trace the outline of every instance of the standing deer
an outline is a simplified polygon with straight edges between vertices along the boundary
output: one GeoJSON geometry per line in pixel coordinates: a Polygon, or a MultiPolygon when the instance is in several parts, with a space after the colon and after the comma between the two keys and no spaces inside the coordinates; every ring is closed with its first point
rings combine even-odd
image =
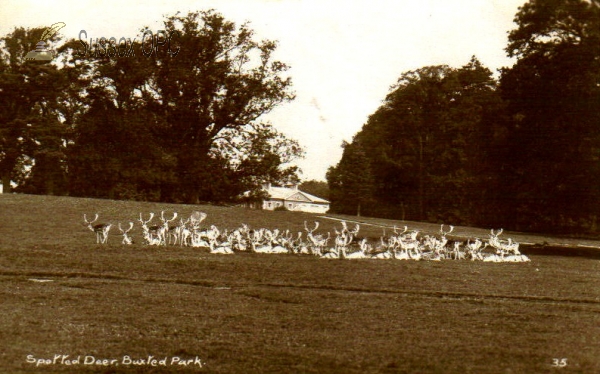
{"type": "Polygon", "coordinates": [[[97,244],[103,244],[107,243],[108,234],[112,225],[111,223],[104,223],[93,225],[92,224],[97,221],[99,216],[96,212],[94,220],[88,221],[86,216],[84,213],[84,218],[85,224],[90,230],[96,233],[97,244]]]}
{"type": "Polygon", "coordinates": [[[161,217],[162,225],[158,226],[157,233],[160,240],[160,244],[165,245],[166,247],[168,240],[169,224],[177,218],[178,215],[175,211],[172,218],[168,219],[164,217],[164,211],[161,211],[161,217]]]}
{"type": "Polygon", "coordinates": [[[144,239],[145,239],[147,244],[152,245],[157,245],[161,243],[160,237],[158,234],[158,230],[159,226],[148,226],[148,223],[150,223],[154,217],[154,213],[150,213],[150,217],[146,222],[143,217],[141,212],[139,220],[142,226],[144,239]]]}

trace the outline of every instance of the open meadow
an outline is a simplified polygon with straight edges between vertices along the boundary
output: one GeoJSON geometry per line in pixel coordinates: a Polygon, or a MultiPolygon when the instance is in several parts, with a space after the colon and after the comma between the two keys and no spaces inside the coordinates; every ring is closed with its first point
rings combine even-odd
{"type": "MultiPolygon", "coordinates": [[[[204,224],[233,229],[245,223],[254,228],[265,227],[303,231],[304,221],[321,221],[320,231],[333,230],[339,222],[304,213],[255,211],[236,207],[177,205],[29,195],[0,195],[0,372],[5,373],[132,373],[136,372],[251,373],[600,373],[600,257],[595,249],[523,247],[531,263],[490,263],[466,261],[327,260],[307,255],[239,253],[232,255],[209,254],[208,250],[180,246],[152,247],[141,245],[139,215],[162,211],[188,216],[197,209],[208,214],[204,224]],[[101,220],[124,224],[135,221],[132,235],[136,243],[125,247],[115,228],[105,245],[96,244],[94,234],[83,225],[83,216],[99,213],[101,220]]],[[[382,234],[382,227],[361,224],[360,234],[375,240],[382,234]]],[[[435,232],[440,226],[423,224],[420,230],[435,232]]],[[[475,230],[484,238],[487,230],[475,230]]]]}

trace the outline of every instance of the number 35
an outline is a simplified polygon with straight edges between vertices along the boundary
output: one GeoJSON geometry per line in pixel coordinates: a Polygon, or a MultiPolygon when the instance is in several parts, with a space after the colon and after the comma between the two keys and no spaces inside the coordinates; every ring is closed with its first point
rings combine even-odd
{"type": "Polygon", "coordinates": [[[554,358],[553,361],[553,367],[566,367],[567,365],[567,358],[554,358]]]}

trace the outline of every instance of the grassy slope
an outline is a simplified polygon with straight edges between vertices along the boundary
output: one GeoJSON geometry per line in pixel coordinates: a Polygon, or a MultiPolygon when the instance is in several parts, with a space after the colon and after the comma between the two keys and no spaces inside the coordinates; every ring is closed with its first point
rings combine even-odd
{"type": "MultiPolygon", "coordinates": [[[[233,228],[244,222],[256,227],[301,230],[304,220],[314,220],[314,216],[299,213],[250,211],[238,208],[188,206],[18,195],[0,195],[0,371],[8,373],[27,372],[160,372],[148,366],[99,368],[52,365],[37,368],[25,362],[28,354],[51,358],[54,354],[87,355],[109,358],[156,356],[201,357],[206,367],[187,369],[191,372],[225,373],[242,372],[336,372],[343,373],[394,372],[526,373],[543,372],[600,372],[600,261],[577,257],[532,256],[531,264],[496,264],[448,261],[440,263],[372,260],[356,261],[331,261],[299,256],[238,254],[231,256],[211,255],[201,249],[122,247],[114,234],[106,247],[95,245],[94,235],[81,225],[83,213],[97,213],[113,222],[135,220],[141,212],[176,211],[185,216],[197,209],[208,212],[207,224],[233,228]],[[559,369],[551,367],[553,358],[567,358],[567,367],[559,369]],[[31,279],[53,280],[41,283],[31,279]]],[[[377,237],[382,229],[363,226],[362,235],[377,237]]],[[[321,220],[325,230],[337,223],[321,220]]],[[[185,368],[169,367],[176,372],[186,372],[185,368]]],[[[134,234],[139,240],[139,224],[134,234]]]]}

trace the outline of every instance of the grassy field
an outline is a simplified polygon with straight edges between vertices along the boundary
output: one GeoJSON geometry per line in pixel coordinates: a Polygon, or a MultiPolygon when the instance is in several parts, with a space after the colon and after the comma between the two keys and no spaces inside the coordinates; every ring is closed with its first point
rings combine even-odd
{"type": "MultiPolygon", "coordinates": [[[[100,213],[100,220],[115,222],[135,221],[141,212],[177,211],[182,216],[199,209],[209,214],[206,223],[231,228],[247,223],[252,227],[302,230],[304,220],[315,221],[314,215],[289,212],[263,212],[230,207],[174,205],[23,195],[0,195],[0,371],[4,373],[131,373],[136,372],[261,373],[600,373],[600,262],[596,252],[588,249],[585,256],[570,256],[567,248],[523,248],[533,261],[529,263],[487,263],[464,261],[425,262],[381,260],[326,260],[304,256],[241,253],[229,256],[209,254],[207,250],[175,247],[122,246],[114,231],[107,245],[96,245],[94,234],[82,225],[82,215],[100,213]]],[[[362,225],[360,234],[375,238],[382,234],[382,227],[362,225]]],[[[336,221],[320,219],[323,232],[340,224],[336,221]]],[[[133,238],[140,240],[138,223],[133,238]]]]}

